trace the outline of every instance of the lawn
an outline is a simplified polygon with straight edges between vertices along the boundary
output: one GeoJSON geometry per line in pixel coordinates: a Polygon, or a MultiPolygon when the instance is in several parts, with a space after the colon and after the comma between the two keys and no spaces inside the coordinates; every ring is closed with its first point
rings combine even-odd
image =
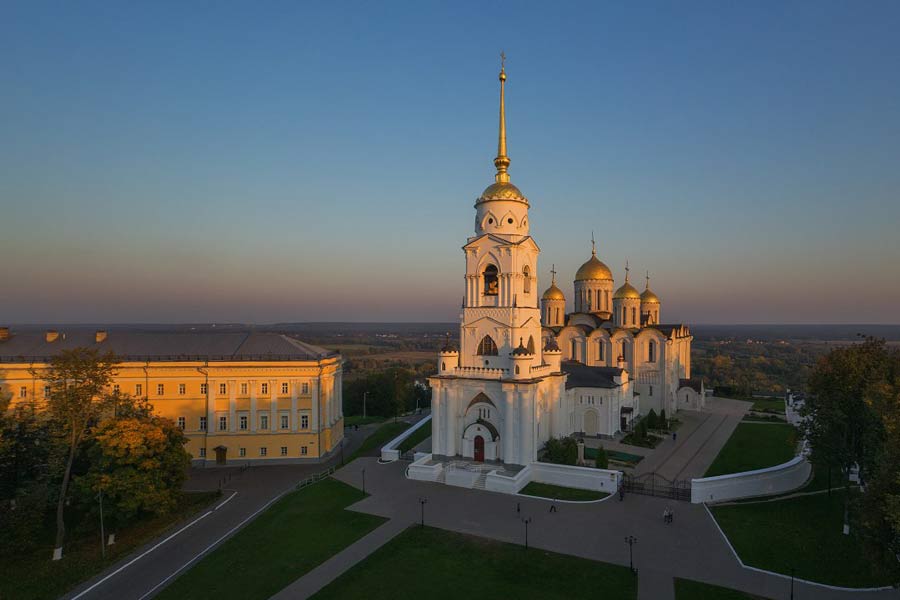
{"type": "Polygon", "coordinates": [[[754,398],[753,403],[752,410],[760,412],[771,412],[783,414],[785,413],[785,402],[783,398],[754,398]]]}
{"type": "Polygon", "coordinates": [[[56,528],[48,527],[43,535],[45,542],[35,550],[1,557],[4,568],[0,570],[0,598],[26,600],[50,598],[57,598],[78,584],[90,578],[121,559],[137,548],[162,534],[176,524],[199,512],[220,497],[219,492],[184,493],[176,510],[167,515],[148,518],[116,532],[116,545],[107,548],[106,558],[102,558],[99,540],[99,530],[91,529],[76,537],[78,528],[68,522],[70,541],[65,544],[63,559],[59,561],[50,561],[56,528]]]}
{"type": "Polygon", "coordinates": [[[392,422],[383,423],[374,433],[373,433],[365,439],[357,450],[344,462],[349,463],[361,456],[367,456],[377,454],[376,451],[405,430],[410,427],[410,424],[404,421],[392,422]]]}
{"type": "Polygon", "coordinates": [[[531,482],[520,491],[521,494],[559,500],[587,501],[598,500],[606,497],[610,494],[603,492],[559,486],[535,482],[531,482]]]}
{"type": "Polygon", "coordinates": [[[748,414],[743,417],[742,421],[755,422],[764,422],[785,423],[786,421],[783,415],[772,414],[758,415],[748,414]]]}
{"type": "Polygon", "coordinates": [[[432,431],[431,423],[422,426],[414,432],[398,446],[401,453],[404,453],[412,449],[422,442],[431,437],[432,431]]]}
{"type": "Polygon", "coordinates": [[[753,470],[774,466],[789,461],[794,457],[797,434],[793,426],[786,424],[759,424],[743,422],[738,425],[705,474],[707,477],[753,470]]]}
{"type": "Polygon", "coordinates": [[[398,598],[422,598],[455,600],[461,597],[475,598],[562,599],[593,597],[606,599],[636,599],[637,581],[628,568],[545,551],[432,528],[413,526],[343,574],[313,597],[317,600],[340,599],[363,597],[369,600],[394,600],[398,598]]]}
{"type": "Polygon", "coordinates": [[[329,478],[286,495],[249,524],[165,588],[156,598],[167,599],[216,598],[220,600],[239,600],[266,599],[383,523],[384,518],[343,509],[364,497],[360,491],[339,481],[329,478]]]}
{"type": "Polygon", "coordinates": [[[686,579],[675,578],[675,592],[676,600],[767,600],[762,597],[731,589],[686,579]]]}
{"type": "Polygon", "coordinates": [[[844,491],[835,491],[830,498],[826,493],[768,502],[711,507],[714,516],[745,564],[789,575],[792,567],[797,577],[831,585],[851,587],[868,587],[891,584],[887,567],[878,566],[866,554],[860,542],[855,535],[844,536],[842,532],[844,491]]]}
{"type": "Polygon", "coordinates": [[[360,415],[344,416],[345,427],[361,426],[373,423],[380,423],[386,420],[386,417],[378,416],[368,416],[364,417],[360,415]]]}

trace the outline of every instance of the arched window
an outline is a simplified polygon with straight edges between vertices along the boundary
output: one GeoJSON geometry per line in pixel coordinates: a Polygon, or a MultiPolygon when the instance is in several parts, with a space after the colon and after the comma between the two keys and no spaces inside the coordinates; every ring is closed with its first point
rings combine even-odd
{"type": "Polygon", "coordinates": [[[531,288],[531,284],[530,271],[529,267],[527,265],[523,268],[524,286],[524,293],[530,293],[531,288]]]}
{"type": "Polygon", "coordinates": [[[636,308],[632,306],[631,313],[631,321],[632,325],[636,325],[637,323],[636,312],[636,308]]]}
{"type": "Polygon", "coordinates": [[[496,266],[492,265],[488,265],[483,272],[484,286],[484,295],[489,295],[496,296],[498,293],[498,270],[496,266]]]}
{"type": "Polygon", "coordinates": [[[595,309],[598,311],[602,310],[601,295],[601,290],[597,290],[596,293],[596,305],[595,309]]]}
{"type": "Polygon", "coordinates": [[[577,360],[577,342],[574,338],[572,341],[571,339],[571,360],[577,360]]]}
{"type": "Polygon", "coordinates": [[[442,370],[446,370],[446,364],[443,362],[442,361],[441,368],[442,370]]]}
{"type": "Polygon", "coordinates": [[[655,362],[656,358],[655,359],[656,349],[656,341],[651,340],[648,345],[648,362],[655,362]]]}
{"type": "Polygon", "coordinates": [[[533,336],[529,336],[528,344],[527,345],[527,349],[530,354],[534,354],[535,352],[535,348],[533,336]]]}
{"type": "Polygon", "coordinates": [[[520,372],[520,367],[521,366],[517,365],[515,367],[515,374],[519,374],[520,372]]]}
{"type": "Polygon", "coordinates": [[[488,356],[494,356],[498,355],[498,350],[496,345],[493,339],[488,335],[481,340],[478,346],[477,351],[477,355],[488,356]]]}
{"type": "Polygon", "coordinates": [[[602,339],[598,339],[598,360],[603,361],[604,359],[604,343],[602,339]]]}
{"type": "Polygon", "coordinates": [[[558,307],[556,310],[556,322],[558,323],[560,318],[560,314],[559,313],[560,309],[558,307]]]}

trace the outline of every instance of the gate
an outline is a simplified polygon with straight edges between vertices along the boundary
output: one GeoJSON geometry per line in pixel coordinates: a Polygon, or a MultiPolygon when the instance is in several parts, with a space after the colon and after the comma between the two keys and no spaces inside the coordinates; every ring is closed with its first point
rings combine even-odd
{"type": "Polygon", "coordinates": [[[689,502],[691,501],[691,480],[670,480],[656,473],[647,473],[637,476],[624,474],[623,485],[625,492],[660,497],[689,502]]]}

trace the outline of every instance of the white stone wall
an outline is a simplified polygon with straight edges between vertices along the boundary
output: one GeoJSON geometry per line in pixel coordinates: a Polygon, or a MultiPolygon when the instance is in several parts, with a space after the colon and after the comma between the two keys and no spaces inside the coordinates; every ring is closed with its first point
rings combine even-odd
{"type": "Polygon", "coordinates": [[[801,455],[783,464],[764,469],[692,480],[692,503],[711,503],[753,497],[786,493],[801,488],[810,477],[812,467],[805,457],[801,455]]]}
{"type": "Polygon", "coordinates": [[[613,495],[618,489],[621,472],[613,470],[535,462],[530,467],[531,481],[567,487],[600,491],[613,495]]]}

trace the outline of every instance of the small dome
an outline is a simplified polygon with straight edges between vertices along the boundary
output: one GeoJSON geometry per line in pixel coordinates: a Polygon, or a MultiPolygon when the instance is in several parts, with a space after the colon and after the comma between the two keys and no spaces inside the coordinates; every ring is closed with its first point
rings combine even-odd
{"type": "Polygon", "coordinates": [[[657,295],[648,288],[642,293],[641,293],[640,297],[642,304],[659,304],[660,301],[657,295]]]}
{"type": "Polygon", "coordinates": [[[598,280],[613,280],[612,273],[608,266],[598,259],[594,253],[591,258],[582,265],[576,273],[575,281],[598,280]]]}
{"type": "Polygon", "coordinates": [[[543,350],[547,352],[559,352],[560,350],[558,343],[555,337],[551,336],[547,340],[543,350]]]}
{"type": "Polygon", "coordinates": [[[514,349],[512,353],[513,356],[528,356],[533,355],[533,352],[529,351],[523,344],[521,337],[520,342],[517,348],[514,349]]]}
{"type": "Polygon", "coordinates": [[[635,288],[627,281],[619,288],[615,292],[612,299],[641,299],[641,295],[636,288],[635,288]]]}
{"type": "Polygon", "coordinates": [[[561,289],[557,287],[554,282],[543,294],[541,299],[548,300],[556,300],[565,301],[565,296],[561,289]]]}
{"type": "Polygon", "coordinates": [[[478,200],[480,202],[499,200],[505,200],[523,202],[528,205],[527,199],[517,187],[510,182],[496,182],[486,188],[478,200]]]}

